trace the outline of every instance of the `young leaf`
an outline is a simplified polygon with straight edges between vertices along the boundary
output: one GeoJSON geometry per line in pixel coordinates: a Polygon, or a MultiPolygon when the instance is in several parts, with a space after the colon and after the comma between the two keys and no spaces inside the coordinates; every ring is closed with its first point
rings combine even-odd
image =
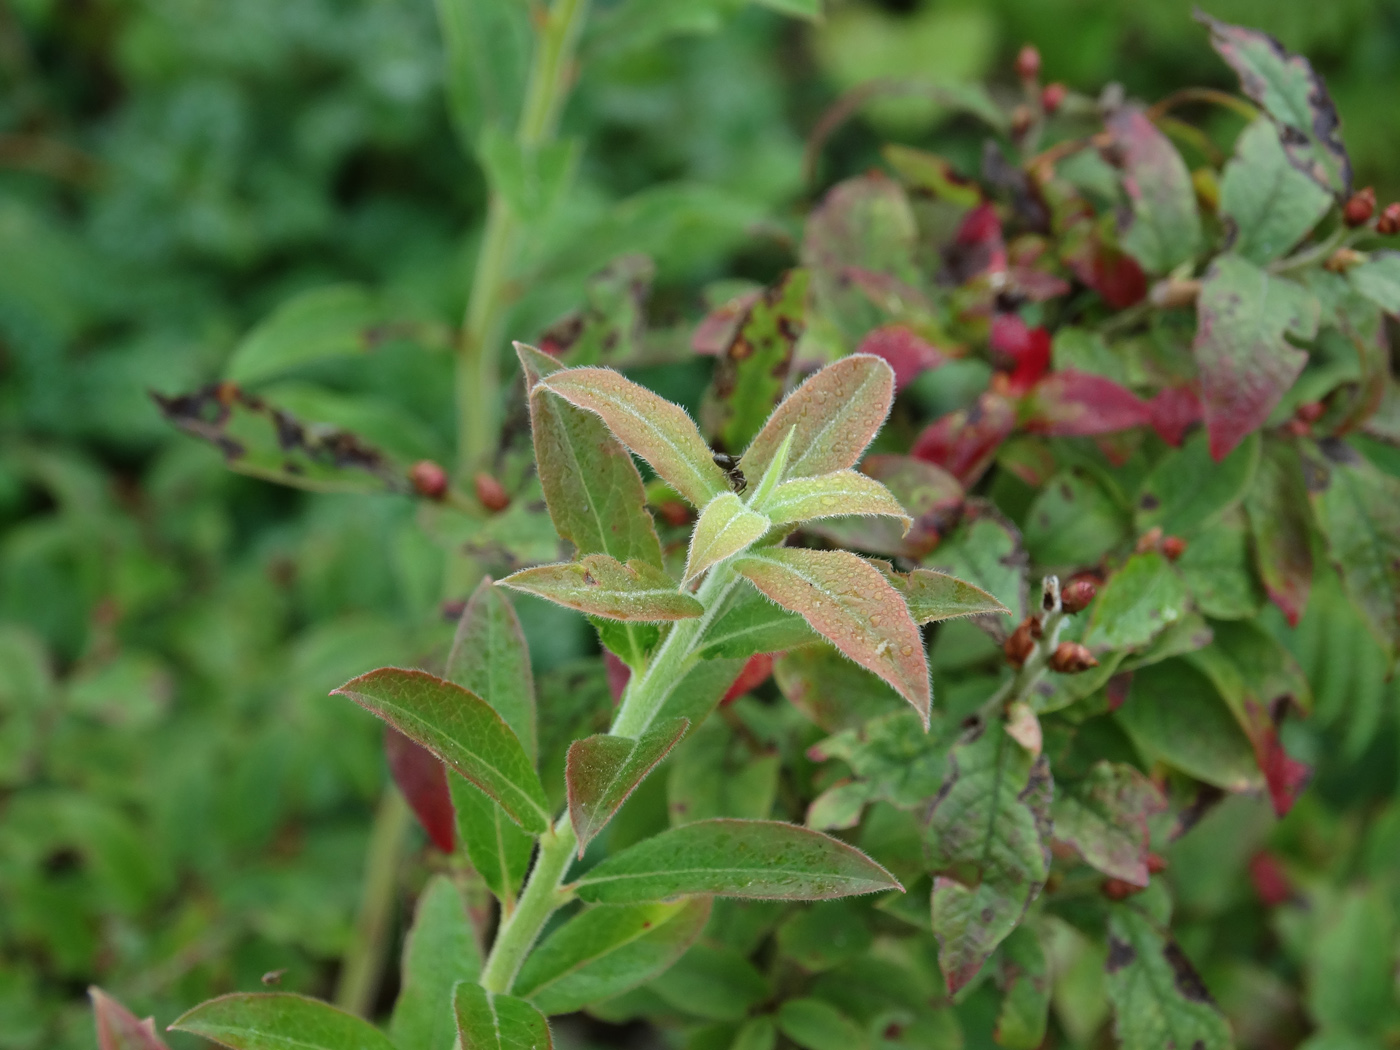
{"type": "Polygon", "coordinates": [[[716,497],[704,508],[693,530],[684,576],[687,581],[699,575],[712,566],[746,549],[763,536],[771,526],[769,518],[746,507],[737,494],[727,491],[716,497]]]}
{"type": "Polygon", "coordinates": [[[780,484],[760,506],[775,525],[789,525],[815,519],[851,515],[880,515],[895,518],[901,522],[906,534],[913,520],[892,493],[878,481],[854,470],[846,469],[814,477],[797,478],[780,484]]]}
{"type": "Polygon", "coordinates": [[[760,653],[779,652],[816,641],[818,637],[802,617],[775,605],[762,596],[754,587],[745,582],[729,590],[721,601],[697,647],[698,654],[704,659],[747,657],[760,653]]]}
{"type": "Polygon", "coordinates": [[[597,905],[587,908],[555,931],[527,957],[514,983],[515,994],[530,1001],[546,1015],[569,1013],[642,985],[667,970],[694,943],[710,917],[712,898],[700,897],[664,902],[621,905],[597,905]]]}
{"type": "Polygon", "coordinates": [[[878,554],[900,556],[915,560],[921,559],[934,549],[956,521],[965,498],[962,486],[948,471],[910,455],[867,455],[861,466],[861,472],[884,484],[914,521],[907,533],[899,519],[860,517],[822,521],[810,529],[834,541],[837,546],[878,554]]]}
{"type": "Polygon", "coordinates": [[[537,752],[536,706],[534,685],[527,643],[518,618],[506,596],[494,587],[488,575],[480,583],[462,612],[447,661],[445,677],[487,701],[513,731],[533,761],[537,752]]]}
{"type": "Polygon", "coordinates": [[[1233,223],[1234,239],[1230,249],[1248,261],[1261,266],[1280,258],[1302,240],[1326,213],[1332,203],[1332,197],[1316,180],[1294,168],[1280,140],[1278,129],[1270,119],[1259,119],[1248,126],[1237,140],[1235,157],[1226,165],[1220,189],[1220,213],[1233,223]]]}
{"type": "Polygon", "coordinates": [[[1121,649],[1142,649],[1161,632],[1185,614],[1188,598],[1182,581],[1165,557],[1155,550],[1131,556],[1110,578],[1093,603],[1091,616],[1083,642],[1097,652],[1121,649]]]}
{"type": "Polygon", "coordinates": [[[94,985],[87,990],[93,1006],[98,1046],[98,1050],[168,1050],[167,1044],[157,1035],[152,1017],[141,1021],[118,1001],[94,985]]]}
{"type": "Polygon", "coordinates": [[[580,858],[587,845],[602,829],[641,782],[669,752],[681,738],[690,724],[686,718],[656,722],[636,740],[602,734],[575,741],[567,751],[566,776],[569,812],[577,837],[580,858]]]}
{"type": "Polygon", "coordinates": [[[431,878],[419,896],[412,926],[404,943],[401,971],[401,986],[389,1024],[389,1035],[396,1046],[430,1050],[452,1050],[457,1035],[450,1003],[453,988],[458,981],[476,981],[481,967],[480,952],[460,893],[450,877],[439,874],[431,878]]]}
{"type": "Polygon", "coordinates": [[[1169,140],[1136,105],[1123,105],[1108,115],[1105,123],[1122,155],[1124,186],[1132,206],[1132,221],[1121,237],[1121,245],[1150,273],[1161,274],[1194,257],[1201,245],[1201,226],[1190,172],[1169,140]]]}
{"type": "Polygon", "coordinates": [[[652,466],[656,473],[696,507],[704,507],[713,497],[729,490],[727,479],[712,458],[712,453],[686,411],[609,369],[591,367],[561,370],[541,379],[540,386],[578,407],[598,414],[620,441],[652,466]]]}
{"type": "Polygon", "coordinates": [[[1315,528],[1310,511],[1301,458],[1295,444],[1269,436],[1264,442],[1259,466],[1244,502],[1252,536],[1254,562],[1270,598],[1284,614],[1290,625],[1296,627],[1307,605],[1314,572],[1312,537],[1315,528]]]}
{"type": "Polygon", "coordinates": [[[902,888],[894,877],[860,851],[824,834],[781,822],[719,819],[688,824],[662,833],[614,855],[586,873],[576,884],[579,897],[585,901],[616,904],[652,901],[683,895],[709,895],[765,899],[821,900],[902,888]]]}
{"type": "Polygon", "coordinates": [[[1011,737],[1000,720],[978,726],[949,753],[949,775],[930,810],[924,834],[930,870],[935,874],[932,896],[933,929],[939,944],[939,960],[950,995],[969,983],[1001,941],[1014,929],[1044,885],[1049,869],[1049,810],[1053,786],[1044,756],[1037,760],[1011,737]]]}
{"type": "Polygon", "coordinates": [[[550,515],[560,536],[572,542],[580,555],[606,554],[624,563],[634,559],[662,567],[661,547],[646,502],[643,481],[629,453],[597,415],[536,388],[542,378],[562,368],[553,358],[518,342],[516,348],[527,382],[537,471],[550,515]]]}
{"type": "Polygon", "coordinates": [[[389,725],[385,727],[385,748],[391,775],[434,845],[445,854],[451,854],[455,847],[455,819],[444,766],[437,756],[389,725]]]}
{"type": "Polygon", "coordinates": [[[1010,612],[1003,603],[979,587],[947,574],[927,569],[916,569],[908,573],[886,572],[885,576],[904,600],[911,616],[916,623],[920,624],[973,615],[1006,615],[1010,612]]]}
{"type": "Polygon", "coordinates": [[[511,0],[438,0],[436,5],[446,54],[445,80],[450,111],[461,143],[471,151],[484,127],[515,127],[522,104],[534,35],[527,11],[511,0]]]}
{"type": "MultiPolygon", "coordinates": [[[[976,585],[992,595],[1010,611],[1012,624],[1018,622],[1027,614],[1027,575],[1028,557],[1023,547],[1021,534],[1014,525],[990,504],[980,500],[970,500],[960,529],[939,546],[925,561],[932,567],[976,585]]],[[[1007,632],[999,618],[979,620],[979,625],[1003,638],[1007,632]]]]}
{"type": "Polygon", "coordinates": [[[1378,251],[1373,253],[1363,262],[1346,270],[1346,278],[1355,289],[1390,314],[1400,316],[1400,252],[1390,251],[1378,251]]]}
{"type": "Polygon", "coordinates": [[[1003,999],[994,1034],[995,1042],[1009,1050],[1037,1050],[1044,1042],[1050,1004],[1052,977],[1046,953],[1036,932],[1024,925],[1014,930],[1003,944],[998,982],[1003,990],[1003,999]]]}
{"type": "Polygon", "coordinates": [[[1074,847],[1088,864],[1107,875],[1137,886],[1148,885],[1149,817],[1166,810],[1167,804],[1159,789],[1140,771],[1130,765],[1100,760],[1082,781],[1063,783],[1052,810],[1055,837],[1074,847]]]}
{"type": "Polygon", "coordinates": [[[461,981],[456,987],[453,997],[453,1004],[461,1050],[552,1050],[553,1044],[547,1020],[534,1006],[524,1000],[507,994],[491,992],[474,983],[461,981]]]}
{"type": "Polygon", "coordinates": [[[1122,1050],[1160,1050],[1164,1047],[1195,1048],[1202,1050],[1228,1050],[1233,1044],[1229,1026],[1181,949],[1146,916],[1129,906],[1119,905],[1110,910],[1108,953],[1105,971],[1108,997],[1114,1008],[1114,1031],[1122,1050]]]}
{"type": "Polygon", "coordinates": [[[747,475],[761,478],[791,430],[793,434],[785,478],[813,477],[854,466],[883,424],[893,402],[894,380],[892,368],[877,356],[856,354],[843,358],[812,375],[780,404],[743,455],[741,466],[747,475]]]}
{"type": "Polygon", "coordinates": [[[633,560],[624,565],[607,555],[588,555],[576,562],[539,566],[519,571],[499,582],[501,584],[589,614],[617,620],[652,622],[684,619],[701,615],[705,609],[695,598],[680,590],[674,581],[662,571],[644,562],[633,560]]]}
{"type": "Polygon", "coordinates": [[[364,1020],[321,1001],[290,993],[235,993],[207,1001],[184,1014],[171,1025],[171,1029],[195,1034],[236,1050],[394,1050],[393,1044],[372,1025],[364,1020]]]}
{"type": "Polygon", "coordinates": [[[527,753],[501,716],[476,694],[422,671],[383,667],[351,680],[331,694],[346,696],[437,755],[493,799],[525,830],[540,834],[549,827],[551,816],[543,788],[527,753]]]}
{"type": "Polygon", "coordinates": [[[918,628],[898,592],[874,566],[850,552],[779,548],[755,552],[736,559],[735,569],[774,602],[803,616],[814,629],[833,643],[844,655],[885,679],[905,697],[928,723],[932,695],[927,660],[918,628]]]}
{"type": "Polygon", "coordinates": [[[507,907],[512,907],[529,866],[534,847],[534,837],[516,824],[493,799],[484,794],[464,778],[449,772],[449,788],[456,815],[458,833],[473,868],[481,877],[492,894],[507,907]]]}

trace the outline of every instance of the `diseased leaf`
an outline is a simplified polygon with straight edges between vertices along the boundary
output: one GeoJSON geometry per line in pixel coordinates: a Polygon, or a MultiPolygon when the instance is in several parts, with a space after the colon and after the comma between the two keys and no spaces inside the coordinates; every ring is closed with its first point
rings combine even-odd
{"type": "Polygon", "coordinates": [[[1026,401],[1025,429],[1031,432],[1059,436],[1086,436],[1116,432],[1149,423],[1150,415],[1146,404],[1130,391],[1106,377],[1065,368],[1046,376],[1035,385],[1026,401]]]}
{"type": "Polygon", "coordinates": [[[779,652],[816,641],[818,636],[801,616],[783,609],[764,597],[746,581],[726,592],[698,645],[697,651],[703,659],[746,657],[759,653],[779,652]]]}
{"type": "Polygon", "coordinates": [[[833,733],[856,727],[879,715],[907,711],[908,707],[898,693],[876,675],[843,657],[830,644],[820,643],[792,650],[775,660],[774,675],[781,692],[805,717],[825,731],[833,733]]]}
{"type": "Polygon", "coordinates": [[[857,728],[846,730],[810,747],[807,755],[814,760],[838,759],[848,764],[863,783],[867,800],[884,800],[906,810],[922,809],[940,790],[948,769],[947,755],[955,740],[942,725],[928,732],[916,719],[914,713],[905,708],[893,713],[871,718],[857,728]]]}
{"type": "Polygon", "coordinates": [[[1400,252],[1390,251],[1376,251],[1358,265],[1348,268],[1345,276],[1354,289],[1392,315],[1400,316],[1400,252]]]}
{"type": "Polygon", "coordinates": [[[1025,924],[1012,931],[1002,946],[998,982],[1003,991],[1003,999],[994,1034],[998,1044],[1011,1050],[1037,1050],[1044,1042],[1051,997],[1052,975],[1046,953],[1035,932],[1025,924]]]}
{"type": "Polygon", "coordinates": [[[458,981],[476,981],[481,967],[479,949],[460,893],[450,877],[438,874],[430,879],[419,896],[413,922],[403,948],[401,987],[389,1024],[390,1037],[396,1046],[433,1050],[452,1050],[457,1034],[450,1002],[453,988],[458,981]]]}
{"type": "Polygon", "coordinates": [[[551,816],[542,786],[528,755],[505,721],[480,696],[422,671],[383,667],[351,680],[331,694],[346,696],[437,755],[493,799],[524,829],[539,834],[549,827],[551,816]]]}
{"type": "Polygon", "coordinates": [[[609,369],[588,367],[557,371],[541,379],[539,385],[579,407],[598,414],[621,443],[648,462],[657,473],[693,505],[703,507],[718,494],[729,491],[728,483],[696,426],[684,410],[609,369]]]}
{"type": "Polygon", "coordinates": [[[1163,274],[1193,257],[1201,249],[1201,226],[1190,172],[1169,140],[1136,105],[1125,105],[1110,113],[1104,122],[1121,153],[1124,187],[1132,207],[1132,221],[1120,239],[1121,246],[1150,273],[1163,274]]]}
{"type": "Polygon", "coordinates": [[[464,778],[449,772],[449,788],[456,815],[458,833],[474,870],[479,874],[492,894],[505,905],[513,906],[527,871],[534,848],[534,837],[516,824],[495,801],[476,788],[464,778]]]}
{"type": "Polygon", "coordinates": [[[385,727],[385,748],[391,775],[434,845],[449,856],[455,848],[455,819],[447,781],[447,774],[441,760],[433,753],[390,726],[385,727]]]}
{"type": "Polygon", "coordinates": [[[1145,915],[1125,904],[1112,907],[1108,924],[1109,944],[1105,970],[1107,993],[1114,1010],[1114,1031],[1122,1050],[1161,1050],[1166,1047],[1226,1050],[1234,1045],[1229,1026],[1181,949],[1145,915]]]}
{"type": "Polygon", "coordinates": [[[97,1038],[98,1050],[168,1050],[166,1043],[156,1034],[153,1017],[141,1021],[114,998],[95,986],[90,986],[88,991],[93,1007],[97,1038]]]}
{"type": "Polygon", "coordinates": [[[575,885],[581,900],[602,903],[634,903],[697,894],[765,899],[821,900],[902,888],[887,871],[858,850],[819,832],[780,822],[719,819],[698,822],[671,829],[618,853],[587,872],[575,885]]]}
{"type": "Polygon", "coordinates": [[[685,571],[685,579],[690,580],[716,564],[746,549],[765,535],[772,524],[767,516],[749,509],[734,492],[726,492],[716,497],[704,508],[693,530],[685,571]]]}
{"type": "Polygon", "coordinates": [[[511,728],[529,756],[534,759],[537,752],[536,710],[534,684],[527,643],[519,621],[507,597],[493,586],[493,580],[488,575],[480,583],[462,612],[447,661],[445,677],[486,700],[511,728]]]}
{"type": "Polygon", "coordinates": [[[1290,625],[1296,627],[1307,605],[1314,571],[1312,544],[1313,524],[1303,472],[1302,460],[1295,445],[1287,441],[1270,437],[1264,441],[1259,467],[1243,501],[1252,534],[1254,562],[1270,598],[1284,614],[1290,625]]]}
{"type": "Polygon", "coordinates": [[[368,1022],[321,1001],[290,993],[235,993],[207,1001],[184,1014],[171,1025],[172,1029],[198,1035],[236,1050],[395,1050],[390,1041],[368,1022]]]}
{"type": "Polygon", "coordinates": [[[1083,780],[1061,783],[1052,811],[1055,838],[1072,846],[1088,864],[1107,875],[1137,886],[1148,885],[1149,817],[1166,810],[1167,802],[1158,788],[1140,771],[1128,764],[1099,760],[1083,780]]]}
{"type": "Polygon", "coordinates": [[[620,905],[597,905],[587,908],[556,930],[529,954],[514,982],[514,992],[548,1015],[569,1013],[632,989],[666,971],[694,943],[711,915],[711,898],[699,897],[667,902],[620,905]]]}
{"type": "Polygon", "coordinates": [[[1216,619],[1240,619],[1256,615],[1265,602],[1264,589],[1254,569],[1248,525],[1243,511],[1238,508],[1228,512],[1213,524],[1192,536],[1185,552],[1177,559],[1175,566],[1196,606],[1203,613],[1216,619]]]}
{"type": "Polygon", "coordinates": [[[1015,402],[1003,394],[990,390],[981,394],[974,405],[951,412],[930,423],[921,433],[912,446],[911,455],[937,465],[953,475],[964,488],[970,489],[991,465],[1000,446],[1017,428],[1017,412],[1015,402]]]}
{"type": "Polygon", "coordinates": [[[908,573],[889,572],[884,575],[904,599],[910,614],[916,623],[921,624],[974,615],[1006,615],[1010,612],[1003,603],[979,587],[947,574],[927,569],[916,569],[908,573]]]}
{"type": "Polygon", "coordinates": [[[735,561],[735,569],[774,602],[803,616],[814,629],[833,643],[843,654],[886,680],[915,707],[927,725],[931,701],[928,666],[921,636],[900,595],[874,566],[850,552],[778,548],[746,554],[735,561]]]}
{"type": "Polygon", "coordinates": [[[673,580],[661,570],[641,561],[633,560],[624,565],[609,556],[596,554],[586,556],[576,562],[532,567],[515,573],[500,582],[501,586],[510,587],[589,614],[617,620],[656,622],[684,619],[701,615],[705,609],[696,599],[681,590],[673,580]]]}
{"type": "Polygon", "coordinates": [[[800,478],[781,483],[763,503],[761,508],[775,525],[789,525],[815,519],[849,515],[877,515],[895,518],[902,523],[906,534],[912,519],[891,492],[878,481],[862,473],[847,469],[814,477],[800,478]]]}
{"type": "Polygon", "coordinates": [[[886,362],[874,356],[857,354],[839,360],[811,376],[779,405],[742,457],[741,466],[749,477],[761,477],[791,430],[793,435],[785,479],[811,477],[854,466],[887,417],[894,397],[894,374],[886,362]]]}
{"type": "Polygon", "coordinates": [[[923,835],[929,869],[935,876],[932,897],[933,929],[939,945],[939,961],[950,995],[966,985],[1017,924],[1042,888],[1049,870],[1049,810],[1053,789],[1047,760],[1035,758],[1011,737],[1000,720],[977,725],[949,754],[949,774],[928,815],[923,835]]]}
{"type": "Polygon", "coordinates": [[[1198,433],[1187,440],[1181,448],[1164,454],[1140,487],[1136,501],[1135,525],[1140,534],[1155,526],[1168,535],[1189,536],[1218,519],[1241,501],[1252,482],[1260,461],[1260,439],[1251,434],[1217,464],[1212,462],[1205,435],[1198,433]]]}
{"type": "Polygon", "coordinates": [[[522,999],[501,993],[490,992],[475,983],[464,982],[457,984],[453,997],[453,1004],[461,1050],[552,1050],[553,1044],[547,1020],[534,1006],[522,999]]]}
{"type": "Polygon", "coordinates": [[[1316,333],[1320,309],[1319,301],[1297,283],[1268,273],[1237,256],[1223,255],[1216,259],[1206,273],[1198,303],[1198,327],[1192,349],[1200,372],[1204,414],[1212,456],[1218,463],[1247,435],[1260,428],[1301,372],[1307,360],[1307,353],[1291,345],[1284,336],[1310,338],[1316,333]]]}
{"type": "Polygon", "coordinates": [[[1233,224],[1234,236],[1230,249],[1253,264],[1264,265],[1283,256],[1308,234],[1332,206],[1332,195],[1310,176],[1299,171],[1290,160],[1280,139],[1278,129],[1271,120],[1261,118],[1248,126],[1237,140],[1235,157],[1226,165],[1220,189],[1220,212],[1233,224]]]}
{"type": "MultiPolygon", "coordinates": [[[[1019,530],[991,505],[980,500],[969,502],[962,527],[925,559],[931,567],[978,586],[998,600],[1010,611],[1012,624],[1017,623],[1027,615],[1027,559],[1019,530]]],[[[1002,639],[1010,631],[999,617],[988,617],[977,622],[1002,639]]]]}
{"type": "Polygon", "coordinates": [[[1160,633],[1186,613],[1187,594],[1182,581],[1165,557],[1155,550],[1133,555],[1111,575],[1093,603],[1091,617],[1083,642],[1096,652],[1120,649],[1142,649],[1160,633]]]}
{"type": "Polygon", "coordinates": [[[682,718],[656,722],[636,740],[601,734],[576,741],[569,747],[566,769],[569,814],[577,836],[580,858],[588,843],[597,835],[641,782],[669,752],[687,731],[689,721],[682,718]]]}

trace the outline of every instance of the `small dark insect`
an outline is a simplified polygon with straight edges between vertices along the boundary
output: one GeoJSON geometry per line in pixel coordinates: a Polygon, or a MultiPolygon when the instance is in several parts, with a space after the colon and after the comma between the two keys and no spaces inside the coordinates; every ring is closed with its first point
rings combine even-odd
{"type": "Polygon", "coordinates": [[[275,985],[279,984],[283,975],[287,972],[286,968],[270,971],[262,975],[261,982],[265,985],[275,985]]]}
{"type": "Polygon", "coordinates": [[[741,494],[746,490],[747,482],[745,476],[738,466],[739,459],[726,453],[717,452],[712,455],[714,463],[722,469],[733,486],[736,493],[741,494]]]}

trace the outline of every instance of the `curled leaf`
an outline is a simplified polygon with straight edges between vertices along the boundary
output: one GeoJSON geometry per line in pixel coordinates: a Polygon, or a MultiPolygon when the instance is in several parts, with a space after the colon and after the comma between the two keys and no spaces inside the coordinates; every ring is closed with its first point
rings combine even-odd
{"type": "Polygon", "coordinates": [[[727,492],[714,498],[703,510],[693,530],[685,571],[685,580],[691,580],[712,566],[744,550],[764,536],[772,524],[767,516],[749,509],[735,493],[727,492]]]}

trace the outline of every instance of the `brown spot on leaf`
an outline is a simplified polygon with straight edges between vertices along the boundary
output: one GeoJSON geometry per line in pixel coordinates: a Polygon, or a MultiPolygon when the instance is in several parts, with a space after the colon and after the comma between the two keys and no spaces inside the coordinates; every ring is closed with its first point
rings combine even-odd
{"type": "Polygon", "coordinates": [[[1112,974],[1133,963],[1136,958],[1136,950],[1130,943],[1111,936],[1108,943],[1109,950],[1106,965],[1106,972],[1112,974]]]}
{"type": "Polygon", "coordinates": [[[1178,991],[1183,997],[1192,1002],[1213,1004],[1213,1000],[1201,979],[1175,941],[1169,941],[1164,946],[1163,953],[1173,972],[1174,982],[1178,991]]]}

